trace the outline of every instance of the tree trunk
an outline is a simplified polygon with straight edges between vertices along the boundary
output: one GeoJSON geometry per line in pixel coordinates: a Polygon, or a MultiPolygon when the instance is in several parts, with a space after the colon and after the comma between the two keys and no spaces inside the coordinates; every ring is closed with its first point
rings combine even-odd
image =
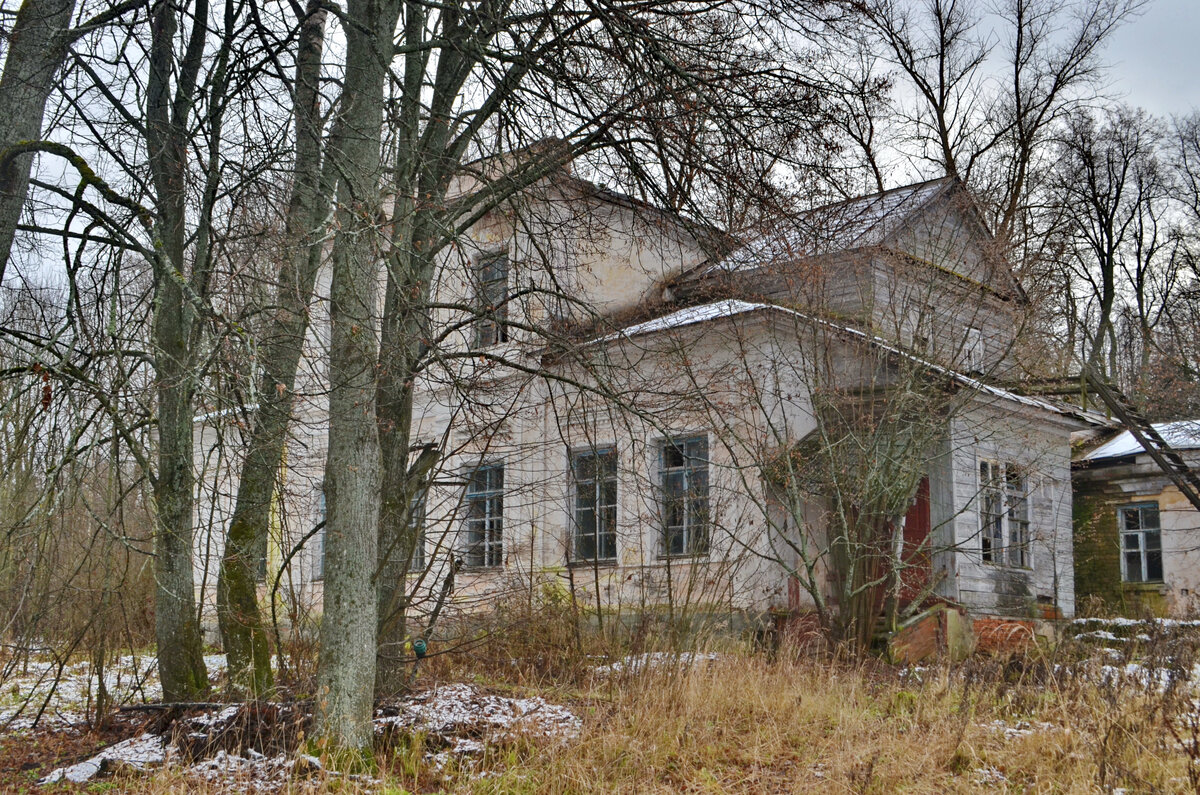
{"type": "Polygon", "coordinates": [[[231,684],[238,690],[260,696],[272,686],[269,643],[258,603],[256,569],[266,555],[271,503],[279,474],[293,402],[295,381],[308,324],[308,310],[322,253],[317,233],[328,212],[328,189],[321,178],[321,121],[318,89],[326,16],[319,0],[309,0],[298,43],[295,98],[296,152],[293,187],[287,217],[288,252],[281,265],[274,312],[265,331],[259,397],[218,578],[218,616],[231,684]]]}
{"type": "Polygon", "coordinates": [[[158,472],[155,484],[156,520],[155,555],[156,593],[155,616],[159,669],[165,702],[198,700],[209,688],[202,652],[202,641],[195,605],[193,561],[193,496],[194,492],[192,406],[193,388],[186,343],[189,311],[185,309],[180,285],[168,280],[160,286],[154,329],[156,354],[158,419],[158,472]]]}
{"type": "MultiPolygon", "coordinates": [[[[46,104],[58,70],[66,54],[67,34],[76,0],[23,0],[11,33],[3,75],[0,82],[0,152],[19,142],[39,139],[46,104]]],[[[0,281],[2,283],[26,195],[34,154],[21,154],[0,170],[0,281]]]]}
{"type": "MultiPolygon", "coordinates": [[[[185,222],[188,193],[187,168],[188,123],[207,30],[204,24],[194,24],[184,58],[176,64],[173,48],[178,25],[176,6],[162,2],[151,12],[152,41],[146,103],[146,143],[155,196],[155,307],[153,337],[157,391],[158,469],[155,487],[156,638],[163,697],[167,702],[196,700],[209,690],[202,652],[202,641],[195,604],[193,557],[194,465],[192,410],[197,375],[195,357],[195,284],[186,280],[187,231],[185,222]]],[[[198,2],[194,11],[196,20],[207,20],[207,2],[198,2]]],[[[193,262],[193,276],[204,267],[200,251],[193,262]]]]}
{"type": "Polygon", "coordinates": [[[367,749],[371,743],[378,603],[375,578],[377,566],[381,457],[376,412],[378,280],[383,232],[380,228],[381,141],[385,79],[392,58],[393,36],[400,6],[395,1],[360,0],[349,3],[346,31],[346,71],[336,134],[328,152],[339,174],[337,229],[332,250],[329,443],[326,466],[327,507],[325,574],[315,733],[332,750],[367,749]]]}

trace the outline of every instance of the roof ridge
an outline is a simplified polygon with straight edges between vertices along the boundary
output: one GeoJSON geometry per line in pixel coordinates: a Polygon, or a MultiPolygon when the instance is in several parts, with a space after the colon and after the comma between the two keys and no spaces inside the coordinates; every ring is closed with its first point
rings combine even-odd
{"type": "Polygon", "coordinates": [[[944,176],[889,188],[867,194],[845,198],[834,202],[820,205],[801,211],[800,215],[805,215],[833,209],[843,205],[865,202],[905,190],[911,190],[942,182],[953,184],[957,178],[952,175],[944,175],[944,176]]]}

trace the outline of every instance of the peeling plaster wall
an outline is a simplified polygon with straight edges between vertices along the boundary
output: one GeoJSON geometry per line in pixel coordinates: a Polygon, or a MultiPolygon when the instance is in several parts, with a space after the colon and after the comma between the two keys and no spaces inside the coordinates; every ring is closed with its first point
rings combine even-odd
{"type": "MultiPolygon", "coordinates": [[[[1176,616],[1194,616],[1200,608],[1200,513],[1166,477],[1146,454],[1076,465],[1074,476],[1078,505],[1075,514],[1075,531],[1077,552],[1077,597],[1081,600],[1094,600],[1104,608],[1130,615],[1145,613],[1176,616]],[[1163,551],[1163,583],[1124,583],[1121,576],[1120,545],[1117,512],[1120,507],[1149,502],[1158,503],[1163,551]]],[[[1200,467],[1200,451],[1186,451],[1185,458],[1192,467],[1200,467]]]]}
{"type": "Polygon", "coordinates": [[[1071,428],[1057,419],[979,397],[953,420],[949,454],[953,461],[954,529],[954,564],[960,601],[973,611],[1011,616],[1038,616],[1045,607],[1056,608],[1062,615],[1072,616],[1075,608],[1072,556],[1072,507],[1069,436],[1071,428]],[[1015,463],[1027,472],[1031,546],[1031,566],[1023,568],[984,562],[981,551],[981,521],[979,511],[979,461],[985,459],[1015,463]]]}

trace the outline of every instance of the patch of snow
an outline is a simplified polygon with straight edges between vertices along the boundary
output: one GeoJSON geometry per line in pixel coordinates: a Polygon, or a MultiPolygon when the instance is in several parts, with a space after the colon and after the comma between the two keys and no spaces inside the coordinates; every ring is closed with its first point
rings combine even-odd
{"type": "Polygon", "coordinates": [[[1103,618],[1090,617],[1072,619],[1071,624],[1081,626],[1094,625],[1117,627],[1156,626],[1163,628],[1177,628],[1200,627],[1200,620],[1189,620],[1165,618],[1138,619],[1121,617],[1103,618]]]}
{"type": "Polygon", "coordinates": [[[189,718],[187,723],[199,729],[216,725],[226,724],[235,717],[241,708],[241,705],[232,705],[222,710],[218,713],[208,712],[189,718]]]}
{"type": "Polygon", "coordinates": [[[980,785],[1001,785],[1007,783],[1008,780],[1004,773],[992,766],[987,766],[974,771],[973,783],[980,785]]]}
{"type": "Polygon", "coordinates": [[[38,782],[43,785],[63,781],[78,783],[86,782],[114,763],[123,764],[138,770],[146,770],[165,763],[167,754],[165,742],[162,736],[147,733],[137,737],[128,739],[107,748],[89,759],[71,766],[56,769],[38,782]]]}
{"type": "Polygon", "coordinates": [[[1014,724],[1009,724],[1003,720],[997,719],[988,724],[981,724],[981,727],[996,733],[1003,734],[1006,739],[1010,739],[1027,736],[1041,732],[1054,731],[1057,727],[1052,724],[1043,722],[1018,721],[1014,724]]]}
{"type": "Polygon", "coordinates": [[[1200,683],[1200,662],[1189,671],[1178,671],[1160,667],[1149,667],[1131,661],[1123,666],[1104,665],[1099,670],[1101,684],[1114,685],[1129,683],[1148,689],[1152,688],[1162,692],[1177,684],[1200,683]]]}
{"type": "MultiPolygon", "coordinates": [[[[202,779],[211,784],[222,784],[240,789],[285,789],[298,760],[284,755],[267,757],[250,749],[245,757],[230,753],[222,749],[213,756],[190,766],[187,772],[191,775],[202,779]]],[[[320,760],[305,756],[304,760],[315,769],[320,769],[320,760]]]]}
{"type": "Polygon", "coordinates": [[[1108,642],[1125,643],[1134,642],[1147,643],[1153,640],[1151,636],[1144,633],[1139,633],[1130,637],[1122,637],[1106,630],[1097,630],[1075,634],[1075,638],[1080,639],[1085,639],[1100,640],[1108,642]]]}
{"type": "MultiPolygon", "coordinates": [[[[90,698],[94,699],[100,680],[90,662],[82,661],[59,667],[58,663],[45,659],[31,661],[26,670],[3,681],[4,696],[14,706],[0,710],[0,728],[16,729],[29,728],[42,703],[49,700],[42,722],[56,715],[60,725],[80,724],[86,721],[83,711],[90,698]]],[[[104,684],[110,698],[117,705],[141,702],[155,702],[162,698],[162,690],[157,675],[157,659],[149,655],[123,655],[109,662],[104,669],[104,684]]],[[[218,675],[225,670],[225,655],[211,654],[203,657],[210,675],[218,675]]]]}
{"type": "Polygon", "coordinates": [[[487,741],[508,740],[520,735],[536,735],[552,738],[568,739],[577,736],[582,724],[578,716],[565,707],[550,703],[539,697],[513,698],[483,694],[471,685],[459,683],[442,686],[405,700],[398,705],[399,714],[375,718],[376,731],[383,731],[390,727],[410,729],[440,736],[454,744],[459,736],[482,737],[487,741]]]}
{"type": "Polygon", "coordinates": [[[636,674],[649,670],[658,670],[662,668],[683,669],[696,664],[716,661],[720,656],[714,652],[704,653],[684,652],[680,653],[654,652],[629,656],[605,665],[594,667],[592,672],[602,676],[626,673],[636,674]]]}

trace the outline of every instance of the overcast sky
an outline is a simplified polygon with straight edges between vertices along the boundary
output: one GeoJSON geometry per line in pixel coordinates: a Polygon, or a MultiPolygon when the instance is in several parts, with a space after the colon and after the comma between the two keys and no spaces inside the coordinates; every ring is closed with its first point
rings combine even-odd
{"type": "Polygon", "coordinates": [[[1109,46],[1106,59],[1112,64],[1113,89],[1124,95],[1124,100],[1156,114],[1186,113],[1200,108],[1200,0],[1152,0],[1147,10],[1138,18],[1117,32],[1109,46]]]}

